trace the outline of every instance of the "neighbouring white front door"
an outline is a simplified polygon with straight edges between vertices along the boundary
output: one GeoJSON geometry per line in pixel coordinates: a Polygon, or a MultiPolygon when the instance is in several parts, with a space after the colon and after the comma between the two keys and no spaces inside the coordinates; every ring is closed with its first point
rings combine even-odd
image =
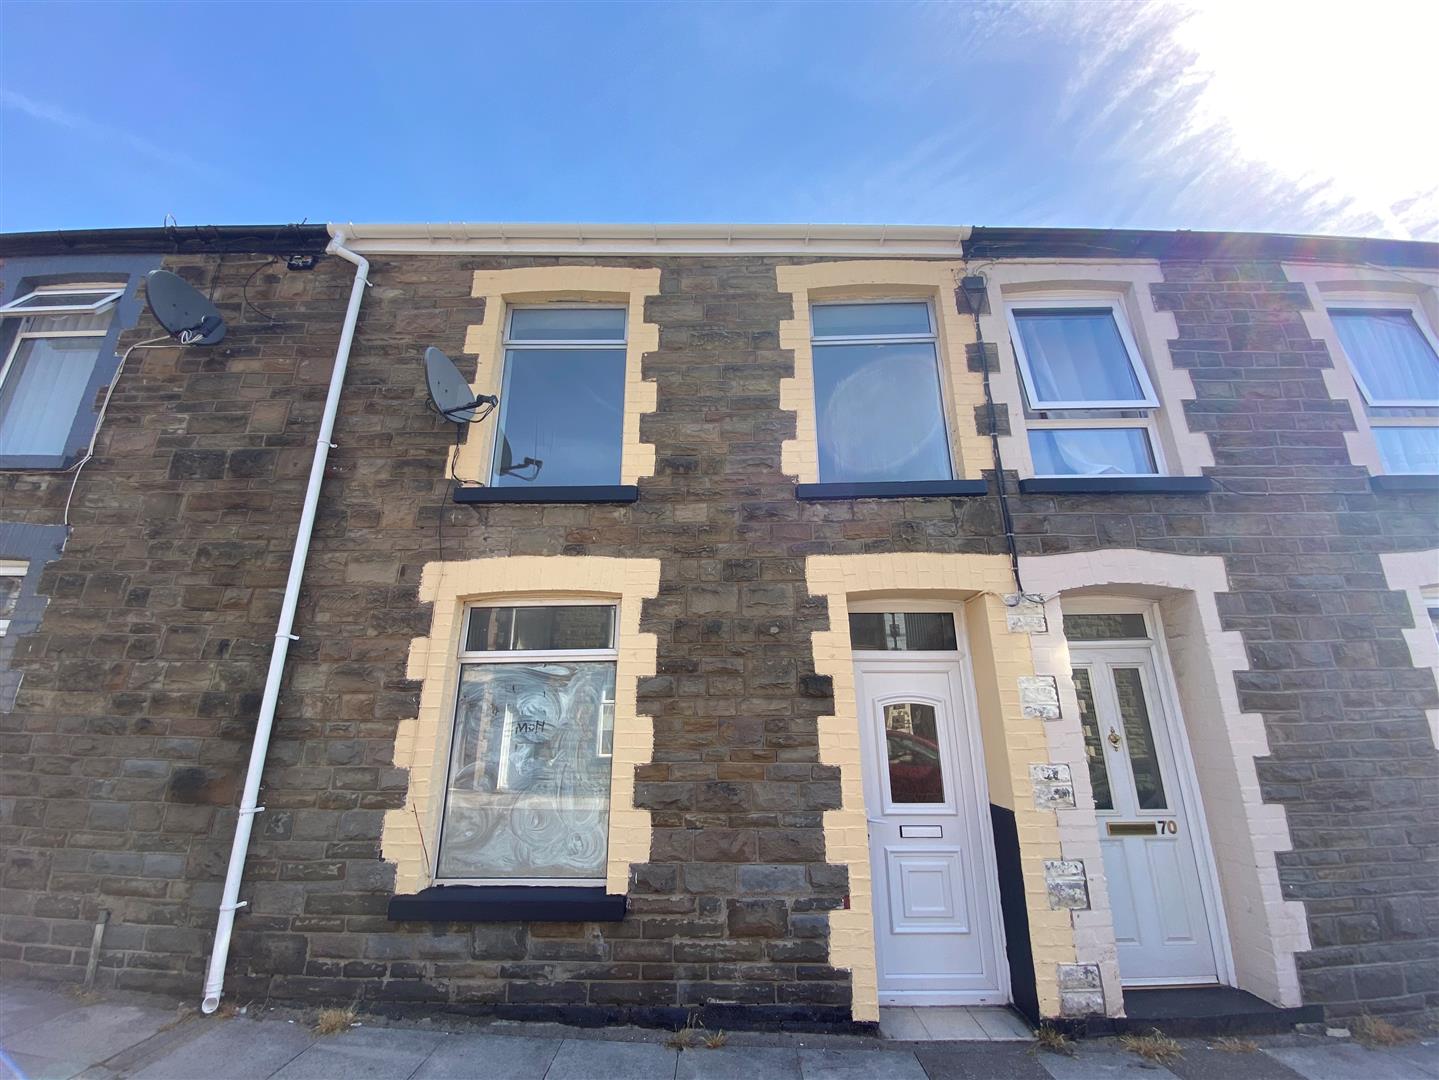
{"type": "Polygon", "coordinates": [[[1173,742],[1181,736],[1165,711],[1152,649],[1149,643],[1090,645],[1070,641],[1073,674],[1093,789],[1122,982],[1128,985],[1203,984],[1219,981],[1209,907],[1197,857],[1196,809],[1186,804],[1173,742]]]}
{"type": "Polygon", "coordinates": [[[922,1005],[1003,1003],[1009,999],[1001,964],[1001,941],[993,890],[995,870],[984,830],[989,829],[987,796],[983,789],[979,743],[966,710],[959,653],[893,658],[858,652],[855,659],[872,872],[880,1003],[922,1005]]]}

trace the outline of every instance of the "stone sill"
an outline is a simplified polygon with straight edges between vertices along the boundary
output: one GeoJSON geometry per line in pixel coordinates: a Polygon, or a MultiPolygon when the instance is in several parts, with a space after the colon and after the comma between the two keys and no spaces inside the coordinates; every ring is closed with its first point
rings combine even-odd
{"type": "Polygon", "coordinates": [[[982,480],[939,480],[934,481],[877,482],[863,483],[803,483],[796,486],[796,498],[803,501],[944,497],[955,497],[985,495],[989,492],[987,482],[982,480]]]}
{"type": "Polygon", "coordinates": [[[458,486],[453,489],[452,495],[454,503],[469,504],[607,504],[636,502],[640,496],[636,485],[596,486],[496,487],[474,487],[458,486]]]}
{"type": "Polygon", "coordinates": [[[429,887],[415,894],[393,896],[389,903],[387,917],[392,921],[468,922],[614,922],[624,919],[627,896],[606,894],[604,887],[548,886],[494,886],[450,885],[429,887]]]}
{"type": "Polygon", "coordinates": [[[1432,492],[1439,491],[1439,474],[1382,474],[1369,477],[1371,489],[1376,492],[1432,492]]]}
{"type": "Polygon", "coordinates": [[[1210,477],[1172,476],[1133,476],[1129,477],[1050,477],[1020,479],[1019,484],[1020,494],[1182,494],[1191,495],[1204,494],[1214,491],[1216,486],[1210,477]]]}

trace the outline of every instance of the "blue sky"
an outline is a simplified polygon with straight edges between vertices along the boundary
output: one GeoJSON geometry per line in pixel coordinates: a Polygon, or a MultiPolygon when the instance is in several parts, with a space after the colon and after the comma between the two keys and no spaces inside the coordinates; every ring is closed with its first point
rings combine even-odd
{"type": "Polygon", "coordinates": [[[0,230],[158,225],[171,213],[181,225],[308,221],[858,222],[1254,229],[1439,238],[1439,141],[1434,138],[1432,42],[1439,39],[1439,4],[1251,1],[1243,4],[971,3],[645,4],[203,3],[186,5],[4,0],[0,15],[0,230]]]}

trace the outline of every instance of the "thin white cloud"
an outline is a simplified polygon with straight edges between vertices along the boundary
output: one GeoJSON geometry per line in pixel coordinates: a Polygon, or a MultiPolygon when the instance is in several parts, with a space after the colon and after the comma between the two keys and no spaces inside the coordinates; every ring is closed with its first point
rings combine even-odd
{"type": "Polygon", "coordinates": [[[168,167],[182,169],[197,175],[213,178],[222,175],[219,170],[180,151],[161,145],[122,129],[101,123],[53,104],[36,100],[12,90],[0,89],[0,107],[17,112],[39,121],[61,127],[91,140],[125,148],[137,156],[168,167]]]}

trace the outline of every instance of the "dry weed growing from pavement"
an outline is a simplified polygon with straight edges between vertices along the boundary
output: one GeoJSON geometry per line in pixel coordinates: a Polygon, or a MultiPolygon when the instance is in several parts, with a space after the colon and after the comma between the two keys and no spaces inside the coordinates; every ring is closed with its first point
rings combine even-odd
{"type": "Polygon", "coordinates": [[[355,1023],[357,1016],[357,1012],[354,1004],[344,1008],[327,1008],[320,1011],[312,1028],[315,1034],[323,1036],[334,1035],[348,1031],[355,1023]]]}
{"type": "Polygon", "coordinates": [[[1355,1039],[1367,1047],[1392,1047],[1408,1044],[1418,1037],[1407,1029],[1394,1024],[1382,1018],[1363,1013],[1349,1024],[1350,1030],[1355,1039]]]}
{"type": "Polygon", "coordinates": [[[1235,1053],[1253,1053],[1258,1051],[1258,1046],[1254,1041],[1240,1037],[1227,1036],[1219,1038],[1214,1042],[1213,1048],[1224,1052],[1235,1053]]]}
{"type": "Polygon", "coordinates": [[[1127,1050],[1151,1062],[1163,1065],[1182,1057],[1182,1051],[1179,1043],[1157,1029],[1144,1034],[1125,1034],[1120,1038],[1121,1045],[1127,1050]]]}
{"type": "Polygon", "coordinates": [[[1073,1056],[1075,1052],[1073,1045],[1062,1032],[1048,1025],[1040,1025],[1035,1034],[1036,1042],[1040,1048],[1048,1052],[1066,1056],[1073,1056]]]}

